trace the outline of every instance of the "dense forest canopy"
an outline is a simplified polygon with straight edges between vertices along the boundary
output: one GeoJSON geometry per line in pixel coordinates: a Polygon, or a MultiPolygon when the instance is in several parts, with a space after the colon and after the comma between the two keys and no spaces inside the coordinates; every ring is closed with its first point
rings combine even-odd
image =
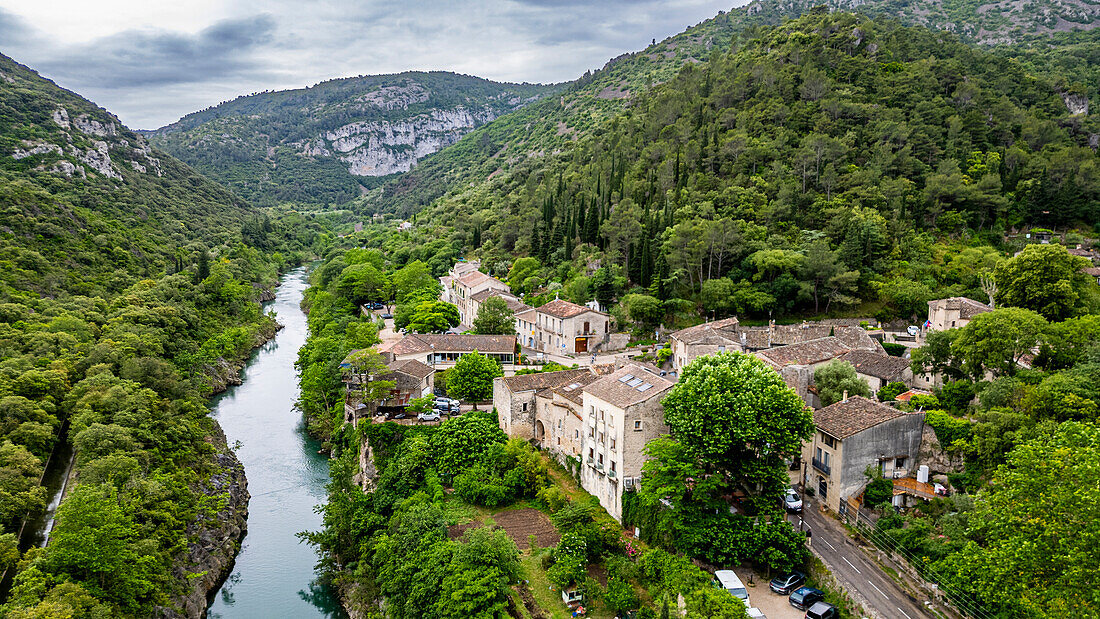
{"type": "Polygon", "coordinates": [[[0,612],[9,617],[56,616],[83,617],[147,616],[157,606],[169,606],[191,585],[182,576],[190,542],[204,530],[195,521],[218,517],[227,499],[210,479],[227,474],[228,450],[215,423],[208,417],[205,398],[259,344],[274,335],[277,318],[263,313],[257,301],[262,290],[275,286],[279,271],[299,263],[322,247],[329,239],[322,224],[294,212],[271,213],[258,210],[169,156],[154,150],[109,113],[5,57],[0,57],[0,526],[0,571],[17,572],[9,599],[0,612]],[[49,497],[38,482],[57,440],[69,440],[75,448],[76,483],[57,512],[50,546],[20,554],[16,536],[25,517],[43,512],[49,497]]]}

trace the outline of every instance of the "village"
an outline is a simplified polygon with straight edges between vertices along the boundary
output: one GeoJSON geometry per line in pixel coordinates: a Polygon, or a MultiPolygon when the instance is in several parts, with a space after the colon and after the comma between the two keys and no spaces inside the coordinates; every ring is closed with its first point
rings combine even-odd
{"type": "MultiPolygon", "coordinates": [[[[660,334],[656,344],[628,347],[630,334],[616,331],[613,317],[593,301],[583,306],[559,298],[537,307],[527,306],[504,282],[478,271],[478,262],[459,262],[441,280],[441,300],[457,306],[462,323],[447,333],[419,334],[383,329],[377,350],[389,370],[374,379],[392,381],[395,386],[375,403],[364,402],[353,372],[346,374],[345,422],[355,423],[362,418],[406,424],[433,424],[480,406],[493,410],[504,435],[528,442],[566,468],[611,517],[622,524],[624,494],[640,489],[647,444],[670,432],[661,403],[686,367],[702,356],[733,352],[751,355],[775,371],[813,413],[814,434],[802,444],[801,456],[789,461],[790,488],[784,501],[793,526],[809,531],[817,527],[824,542],[811,550],[845,583],[843,571],[863,575],[850,556],[841,556],[825,536],[831,531],[846,539],[843,525],[873,529],[878,516],[864,498],[875,480],[878,494],[885,479],[890,504],[898,511],[953,492],[948,476],[961,468],[959,459],[947,453],[924,418],[924,404],[945,381],[939,372],[913,372],[909,351],[923,345],[929,334],[963,327],[975,316],[993,309],[988,305],[962,296],[930,301],[924,325],[882,324],[873,319],[830,319],[786,325],[745,326],[735,316],[660,334]],[[480,402],[455,402],[435,383],[465,355],[476,354],[495,360],[503,374],[492,381],[492,396],[480,402]],[[502,299],[514,316],[515,335],[480,335],[466,332],[483,305],[490,298],[502,299]],[[840,363],[850,367],[869,392],[826,399],[814,378],[819,369],[840,363]],[[431,396],[433,409],[418,415],[406,412],[411,402],[431,396]]],[[[784,604],[772,609],[768,616],[797,616],[784,604]]],[[[384,310],[364,306],[363,313],[372,317],[384,310]]],[[[884,570],[864,557],[865,569],[884,570]]],[[[343,367],[352,366],[354,351],[343,367]]]]}

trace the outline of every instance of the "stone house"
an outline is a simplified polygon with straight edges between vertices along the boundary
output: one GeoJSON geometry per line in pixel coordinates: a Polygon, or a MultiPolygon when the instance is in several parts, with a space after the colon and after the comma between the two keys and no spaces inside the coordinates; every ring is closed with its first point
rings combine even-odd
{"type": "Polygon", "coordinates": [[[581,474],[581,483],[585,490],[597,497],[611,516],[621,521],[622,511],[621,492],[635,486],[640,478],[646,457],[644,450],[647,443],[669,432],[660,402],[673,383],[638,364],[628,363],[621,368],[582,387],[583,418],[581,454],[584,463],[581,474]]]}
{"type": "MultiPolygon", "coordinates": [[[[408,405],[411,400],[434,392],[434,370],[429,366],[417,360],[410,359],[387,362],[389,372],[377,376],[374,380],[394,382],[394,386],[387,397],[376,403],[378,408],[402,408],[408,405]]],[[[365,403],[354,393],[361,385],[361,378],[352,372],[344,372],[342,380],[345,385],[345,421],[353,421],[362,417],[370,416],[373,407],[369,403],[365,403]]],[[[350,357],[359,350],[353,350],[340,365],[341,369],[351,368],[350,357]]]]}
{"type": "Polygon", "coordinates": [[[503,432],[509,437],[533,440],[546,435],[546,422],[541,420],[541,427],[537,427],[539,421],[536,417],[536,394],[545,390],[568,386],[593,375],[587,368],[554,372],[545,372],[495,378],[493,386],[493,405],[497,412],[498,422],[503,432]]]}
{"type": "Polygon", "coordinates": [[[410,334],[399,340],[386,343],[378,347],[378,351],[387,362],[415,359],[427,365],[436,371],[451,369],[462,355],[477,351],[481,354],[497,360],[501,365],[505,375],[513,375],[515,368],[515,354],[516,336],[502,335],[444,334],[410,334]]]}
{"type": "Polygon", "coordinates": [[[866,380],[871,390],[872,397],[876,395],[881,388],[892,382],[902,382],[908,387],[912,386],[914,377],[908,359],[878,353],[864,350],[855,350],[837,357],[837,360],[848,362],[854,367],[859,378],[866,380]]]}
{"type": "Polygon", "coordinates": [[[524,314],[532,309],[518,298],[510,293],[494,288],[489,288],[473,294],[470,298],[470,324],[472,325],[477,316],[482,304],[491,297],[498,297],[504,300],[509,309],[512,311],[515,318],[515,329],[518,336],[521,332],[521,322],[520,315],[524,314]]]}
{"type": "Polygon", "coordinates": [[[965,297],[952,297],[928,302],[928,316],[924,332],[943,331],[954,328],[960,328],[966,326],[973,317],[979,314],[992,311],[990,306],[965,297]]]}
{"type": "Polygon", "coordinates": [[[535,321],[538,338],[535,343],[536,350],[553,354],[583,354],[594,351],[597,345],[606,339],[610,331],[610,315],[584,306],[560,299],[556,299],[537,308],[535,321]]]}
{"type": "Polygon", "coordinates": [[[847,500],[860,494],[868,481],[865,473],[869,467],[877,469],[887,478],[904,477],[912,469],[919,454],[924,427],[924,412],[907,413],[870,399],[855,396],[815,411],[813,415],[815,428],[813,437],[802,444],[803,486],[813,489],[823,504],[835,512],[845,513],[847,500]]]}
{"type": "Polygon", "coordinates": [[[504,293],[514,298],[508,285],[497,279],[476,270],[470,270],[466,267],[462,275],[456,276],[452,275],[449,283],[450,293],[443,295],[445,299],[456,305],[459,311],[461,325],[471,326],[476,315],[477,304],[473,299],[474,295],[485,291],[492,290],[504,293]]]}
{"type": "MultiPolygon", "coordinates": [[[[810,406],[818,405],[816,393],[809,388],[813,385],[813,376],[816,369],[854,350],[835,336],[830,336],[795,344],[759,351],[753,354],[777,371],[788,385],[810,406]]],[[[883,350],[882,355],[887,356],[883,350]]]]}
{"type": "Polygon", "coordinates": [[[679,371],[697,357],[729,350],[744,351],[738,329],[739,322],[736,316],[690,327],[671,333],[669,340],[672,353],[671,359],[673,371],[679,371]]]}

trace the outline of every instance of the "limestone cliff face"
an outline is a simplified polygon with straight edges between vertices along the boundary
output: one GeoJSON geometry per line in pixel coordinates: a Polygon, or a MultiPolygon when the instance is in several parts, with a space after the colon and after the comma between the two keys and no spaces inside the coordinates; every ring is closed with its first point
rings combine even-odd
{"type": "Polygon", "coordinates": [[[107,114],[98,120],[87,114],[80,114],[73,118],[63,105],[51,112],[55,130],[49,138],[34,140],[24,140],[8,155],[13,159],[18,160],[37,156],[41,162],[36,168],[68,177],[88,178],[89,174],[97,174],[112,180],[121,181],[126,174],[152,174],[159,177],[163,175],[160,160],[153,156],[152,150],[143,136],[128,131],[107,114]]]}
{"type": "Polygon", "coordinates": [[[347,163],[350,173],[361,176],[381,176],[410,170],[418,160],[456,142],[466,133],[496,118],[496,114],[488,107],[472,110],[461,106],[452,109],[436,110],[398,121],[375,121],[350,123],[325,133],[322,139],[307,145],[303,150],[310,152],[334,152],[339,159],[347,163]]]}

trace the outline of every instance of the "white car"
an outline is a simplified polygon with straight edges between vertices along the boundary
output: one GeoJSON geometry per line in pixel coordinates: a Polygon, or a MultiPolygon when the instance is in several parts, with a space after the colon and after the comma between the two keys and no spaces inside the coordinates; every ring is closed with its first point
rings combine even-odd
{"type": "Polygon", "coordinates": [[[794,490],[788,489],[785,494],[784,499],[784,505],[787,511],[793,513],[798,513],[802,511],[803,505],[802,500],[794,490]]]}
{"type": "Polygon", "coordinates": [[[754,607],[751,607],[747,609],[748,616],[752,619],[767,619],[765,614],[759,609],[754,607]]]}

